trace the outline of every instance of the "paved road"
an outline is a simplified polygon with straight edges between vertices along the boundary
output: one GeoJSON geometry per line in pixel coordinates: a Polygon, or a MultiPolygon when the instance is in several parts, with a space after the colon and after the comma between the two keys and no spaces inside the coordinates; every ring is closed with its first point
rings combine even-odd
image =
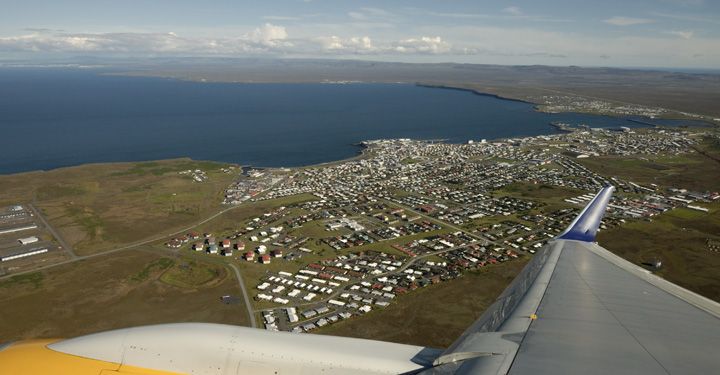
{"type": "Polygon", "coordinates": [[[28,205],[35,215],[43,224],[47,229],[57,240],[62,247],[68,254],[73,261],[78,258],[73,249],[59,234],[49,223],[39,209],[37,209],[32,203],[28,204],[28,205]]]}
{"type": "Polygon", "coordinates": [[[250,319],[250,326],[253,328],[257,328],[257,324],[254,311],[245,286],[243,278],[239,269],[236,265],[232,263],[227,263],[234,271],[238,281],[240,289],[241,289],[243,296],[249,319],[250,319]]]}

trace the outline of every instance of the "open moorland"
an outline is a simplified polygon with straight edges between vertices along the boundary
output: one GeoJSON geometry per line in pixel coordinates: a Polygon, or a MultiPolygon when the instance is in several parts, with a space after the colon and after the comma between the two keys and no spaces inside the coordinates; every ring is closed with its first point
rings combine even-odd
{"type": "Polygon", "coordinates": [[[598,240],[601,245],[635,264],[651,263],[655,260],[662,261],[662,268],[655,273],[671,281],[716,301],[720,301],[720,253],[715,249],[720,243],[720,203],[709,204],[710,212],[706,213],[684,208],[679,208],[647,221],[638,221],[600,233],[598,240]]]}
{"type": "Polygon", "coordinates": [[[679,186],[695,190],[718,190],[720,183],[720,163],[698,153],[678,156],[649,155],[628,157],[604,156],[579,160],[580,163],[604,175],[617,176],[641,184],[655,184],[663,186],[679,186]]]}
{"type": "Polygon", "coordinates": [[[219,210],[218,203],[222,192],[235,176],[220,171],[225,165],[212,162],[199,162],[185,159],[152,162],[100,164],[0,176],[0,205],[33,203],[79,256],[98,252],[177,230],[194,223],[219,210]],[[196,182],[191,175],[178,173],[189,170],[203,170],[208,179],[201,183],[196,182]]]}
{"type": "Polygon", "coordinates": [[[111,254],[60,266],[43,271],[14,276],[0,281],[0,299],[5,307],[0,310],[0,336],[4,341],[44,337],[67,337],[111,329],[150,324],[174,322],[214,322],[241,325],[248,325],[246,309],[241,301],[234,304],[223,304],[220,299],[223,295],[239,295],[240,291],[234,275],[223,266],[175,256],[156,254],[145,251],[127,251],[119,255],[111,254]]]}

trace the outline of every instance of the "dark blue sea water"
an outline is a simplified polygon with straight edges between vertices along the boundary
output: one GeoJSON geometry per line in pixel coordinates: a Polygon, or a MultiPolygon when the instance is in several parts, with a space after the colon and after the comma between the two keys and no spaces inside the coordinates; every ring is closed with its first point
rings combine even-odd
{"type": "Polygon", "coordinates": [[[447,139],[452,142],[464,142],[469,139],[491,139],[555,133],[550,121],[588,124],[593,127],[639,126],[623,119],[577,114],[547,114],[535,112],[530,104],[493,98],[461,91],[426,88],[405,84],[249,84],[201,83],[151,78],[140,78],[102,75],[90,70],[0,69],[0,173],[11,173],[99,162],[152,160],[187,156],[194,159],[222,161],[257,166],[300,166],[342,159],[356,155],[360,149],[353,145],[363,140],[385,138],[447,139]]]}

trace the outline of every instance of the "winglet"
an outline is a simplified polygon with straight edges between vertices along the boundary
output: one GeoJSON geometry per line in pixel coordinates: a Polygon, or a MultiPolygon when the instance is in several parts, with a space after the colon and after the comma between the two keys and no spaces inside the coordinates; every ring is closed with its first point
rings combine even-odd
{"type": "Polygon", "coordinates": [[[607,186],[600,191],[575,219],[565,231],[556,238],[566,240],[576,240],[586,242],[595,242],[595,237],[609,201],[615,188],[612,186],[607,186]]]}

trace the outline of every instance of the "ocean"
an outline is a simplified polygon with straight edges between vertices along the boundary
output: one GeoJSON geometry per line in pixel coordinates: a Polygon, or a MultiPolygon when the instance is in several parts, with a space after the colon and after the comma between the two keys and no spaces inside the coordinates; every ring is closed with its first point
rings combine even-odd
{"type": "MultiPolygon", "coordinates": [[[[452,142],[552,134],[558,131],[548,124],[555,121],[599,127],[640,126],[626,119],[570,113],[550,114],[536,112],[531,104],[454,90],[427,88],[409,84],[254,84],[189,82],[169,79],[106,75],[94,70],[73,69],[3,68],[0,74],[0,174],[51,169],[88,163],[153,160],[182,157],[235,163],[260,167],[294,167],[338,160],[354,156],[360,151],[356,144],[364,140],[388,138],[442,139],[452,142]]],[[[676,125],[687,121],[652,120],[656,123],[676,125]]]]}

